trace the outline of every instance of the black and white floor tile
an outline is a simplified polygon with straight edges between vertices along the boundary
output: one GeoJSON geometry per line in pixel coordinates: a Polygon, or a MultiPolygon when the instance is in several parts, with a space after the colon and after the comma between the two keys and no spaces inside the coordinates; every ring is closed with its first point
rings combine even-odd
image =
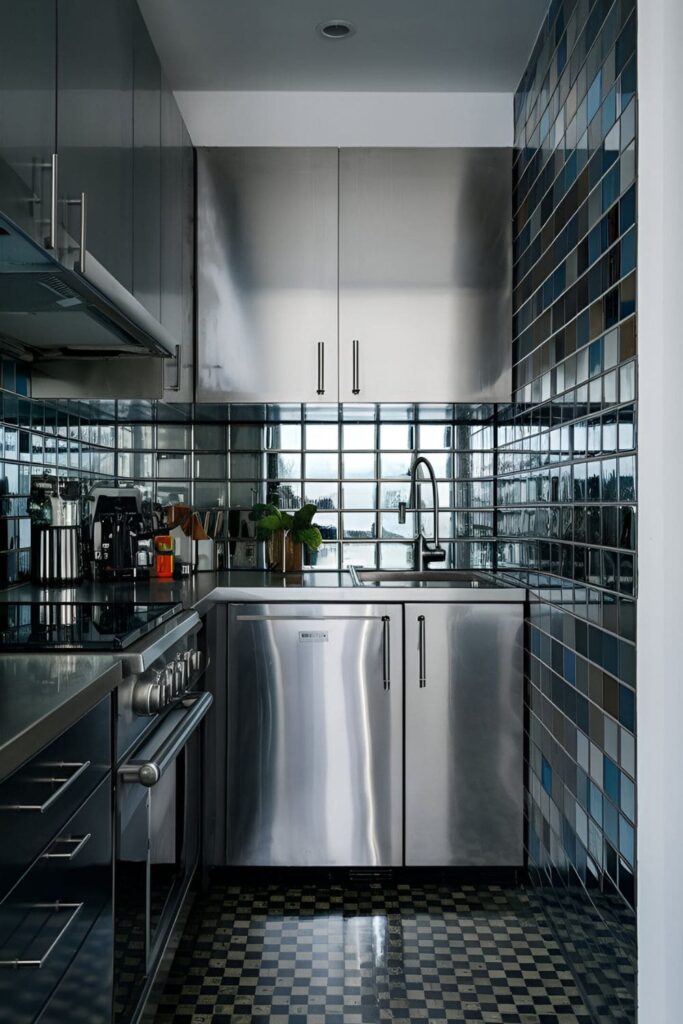
{"type": "Polygon", "coordinates": [[[373,1024],[384,1021],[478,1021],[487,1024],[589,1024],[590,1018],[534,894],[514,886],[416,883],[273,884],[233,883],[214,879],[208,894],[197,900],[158,1009],[157,1024],[205,1024],[226,1019],[238,1024],[267,1021],[273,1024],[373,1024]]]}

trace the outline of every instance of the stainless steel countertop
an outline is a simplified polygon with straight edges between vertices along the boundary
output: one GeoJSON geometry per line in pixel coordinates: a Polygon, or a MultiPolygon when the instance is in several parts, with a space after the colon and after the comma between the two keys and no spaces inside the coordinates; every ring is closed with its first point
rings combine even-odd
{"type": "MultiPolygon", "coordinates": [[[[420,602],[524,602],[527,590],[498,584],[491,575],[487,586],[484,576],[478,588],[460,587],[447,582],[427,585],[390,584],[354,586],[347,572],[312,572],[289,576],[255,571],[228,571],[216,573],[199,573],[183,581],[155,579],[146,582],[109,584],[86,582],[76,588],[44,587],[28,584],[0,591],[0,602],[97,601],[181,602],[185,609],[196,609],[201,615],[216,603],[267,601],[389,603],[420,602]]],[[[58,652],[0,654],[0,779],[4,778],[65,730],[119,684],[122,672],[118,661],[105,654],[58,652]]]]}
{"type": "Polygon", "coordinates": [[[185,581],[154,579],[145,582],[111,584],[86,582],[74,590],[57,587],[43,588],[29,583],[0,593],[0,601],[77,601],[132,600],[143,602],[181,602],[185,608],[194,608],[201,614],[213,604],[240,601],[336,601],[366,603],[381,601],[391,603],[418,602],[489,602],[518,603],[526,600],[526,589],[498,583],[491,574],[483,574],[478,588],[460,587],[448,582],[428,585],[390,584],[354,586],[348,572],[312,572],[286,576],[266,572],[233,570],[221,572],[200,572],[185,581]]]}
{"type": "Polygon", "coordinates": [[[5,778],[37,753],[48,743],[64,732],[118,685],[122,676],[119,661],[108,655],[94,655],[83,653],[52,652],[48,653],[13,653],[0,656],[0,780],[5,778]]]}

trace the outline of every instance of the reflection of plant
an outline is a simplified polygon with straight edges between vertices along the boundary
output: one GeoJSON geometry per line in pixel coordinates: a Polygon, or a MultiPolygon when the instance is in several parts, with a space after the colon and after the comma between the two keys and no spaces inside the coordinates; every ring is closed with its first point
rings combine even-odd
{"type": "Polygon", "coordinates": [[[320,530],[311,523],[317,510],[314,504],[305,505],[293,514],[283,511],[273,504],[256,504],[250,514],[250,519],[257,524],[257,540],[267,540],[272,534],[282,531],[290,533],[294,541],[305,544],[309,550],[314,551],[318,550],[322,543],[322,536],[320,530]]]}

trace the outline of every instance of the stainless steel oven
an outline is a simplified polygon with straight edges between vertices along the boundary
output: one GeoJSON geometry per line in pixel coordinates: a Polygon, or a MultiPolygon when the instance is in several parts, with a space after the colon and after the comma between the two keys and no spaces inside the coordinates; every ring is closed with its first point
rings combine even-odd
{"type": "Polygon", "coordinates": [[[146,1018],[153,1008],[155,981],[180,917],[187,905],[188,892],[199,863],[202,809],[201,723],[213,701],[211,693],[201,693],[204,665],[195,643],[200,624],[196,613],[184,613],[124,654],[124,684],[119,688],[115,835],[115,968],[114,1021],[127,1024],[146,1018]]]}

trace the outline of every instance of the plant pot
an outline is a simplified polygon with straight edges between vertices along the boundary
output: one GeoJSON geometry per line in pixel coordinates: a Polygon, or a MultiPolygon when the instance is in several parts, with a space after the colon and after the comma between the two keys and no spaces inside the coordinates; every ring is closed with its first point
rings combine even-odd
{"type": "Polygon", "coordinates": [[[271,571],[284,573],[301,573],[303,562],[303,544],[294,541],[290,534],[281,530],[272,534],[267,542],[267,560],[271,571]]]}

